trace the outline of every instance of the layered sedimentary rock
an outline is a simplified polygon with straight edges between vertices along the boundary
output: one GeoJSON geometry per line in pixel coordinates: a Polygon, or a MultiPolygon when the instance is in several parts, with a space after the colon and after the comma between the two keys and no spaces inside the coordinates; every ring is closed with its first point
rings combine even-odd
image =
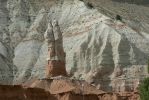
{"type": "MultiPolygon", "coordinates": [[[[136,22],[132,23],[131,19],[128,19],[129,24],[121,22],[106,16],[101,13],[102,7],[101,10],[96,10],[100,2],[96,3],[95,8],[93,4],[93,8],[89,7],[79,0],[59,0],[61,1],[53,0],[7,0],[1,0],[2,7],[0,10],[2,18],[0,16],[0,21],[4,26],[10,22],[8,29],[5,30],[10,34],[11,44],[12,48],[6,50],[6,44],[2,43],[2,47],[0,49],[0,53],[3,55],[8,55],[9,60],[1,57],[1,64],[2,76],[8,81],[0,81],[8,85],[9,81],[14,84],[21,84],[29,79],[33,79],[39,77],[44,77],[47,63],[46,59],[48,54],[48,45],[44,41],[44,34],[46,31],[49,17],[51,21],[52,20],[56,19],[58,22],[61,30],[64,37],[63,39],[64,49],[66,53],[66,68],[67,70],[73,78],[84,79],[91,83],[93,83],[100,88],[110,90],[122,91],[124,86],[132,87],[135,88],[137,84],[133,85],[136,81],[140,80],[147,75],[147,70],[146,66],[149,53],[149,46],[148,48],[149,40],[148,29],[149,25],[144,21],[136,22]],[[11,58],[7,50],[13,52],[14,50],[14,57],[12,54],[11,58]],[[5,20],[7,16],[10,21],[5,20]],[[14,69],[13,65],[17,66],[15,70],[14,69]],[[11,76],[16,76],[13,78],[9,77],[11,76]],[[9,75],[5,73],[11,73],[9,75]],[[114,87],[116,86],[121,88],[114,87]]],[[[146,10],[140,14],[148,15],[148,10],[146,10]]],[[[147,7],[142,7],[138,9],[143,9],[147,7]]],[[[123,11],[119,9],[115,11],[123,11]]]]}
{"type": "Polygon", "coordinates": [[[19,85],[10,86],[8,85],[1,85],[0,88],[0,99],[3,100],[57,100],[55,96],[50,94],[49,92],[44,90],[45,89],[35,88],[29,88],[23,87],[19,85]]]}
{"type": "MultiPolygon", "coordinates": [[[[56,80],[53,85],[55,85],[53,89],[54,90],[50,92],[43,89],[40,89],[44,86],[39,85],[38,83],[38,86],[40,86],[40,88],[33,88],[29,88],[18,85],[12,85],[14,86],[6,85],[0,85],[0,100],[83,100],[81,99],[88,100],[139,100],[139,98],[138,93],[124,93],[120,94],[114,93],[110,93],[100,92],[99,95],[95,94],[90,94],[90,92],[94,92],[93,91],[87,91],[83,92],[86,94],[78,94],[69,92],[65,92],[61,89],[64,87],[61,87],[58,91],[60,94],[56,92],[56,94],[51,94],[52,93],[60,87],[56,87],[57,84],[56,84],[58,81],[58,86],[59,86],[65,83],[65,85],[72,87],[70,83],[67,83],[63,81],[60,81],[56,80]],[[61,93],[62,91],[64,93],[61,93]]],[[[69,90],[73,90],[71,89],[69,88],[69,90]]],[[[94,90],[95,93],[97,93],[97,91],[95,92],[94,90]]],[[[78,86],[77,84],[76,88],[78,86]]],[[[48,83],[47,81],[46,83],[48,83]]],[[[37,83],[36,85],[37,87],[37,83]]],[[[86,87],[85,85],[84,87],[86,87]]],[[[77,88],[76,90],[78,90],[77,88]]],[[[67,88],[68,90],[68,87],[67,88]]]]}
{"type": "Polygon", "coordinates": [[[66,63],[65,58],[65,53],[63,49],[63,39],[62,34],[60,30],[60,28],[57,21],[55,20],[51,23],[53,24],[49,23],[48,26],[48,27],[46,31],[44,36],[46,41],[48,45],[48,59],[47,57],[48,64],[46,70],[46,76],[47,78],[50,77],[62,75],[65,76],[67,75],[65,64],[66,63]]]}
{"type": "Polygon", "coordinates": [[[101,90],[95,89],[97,88],[93,85],[89,84],[86,82],[81,80],[71,79],[67,77],[58,76],[58,77],[47,78],[35,80],[34,81],[25,83],[24,86],[27,86],[33,88],[37,88],[46,89],[44,90],[51,92],[49,93],[56,96],[58,100],[83,100],[81,99],[88,100],[139,100],[140,97],[138,92],[117,92],[119,93],[112,92],[114,93],[109,92],[105,92],[101,90]]]}

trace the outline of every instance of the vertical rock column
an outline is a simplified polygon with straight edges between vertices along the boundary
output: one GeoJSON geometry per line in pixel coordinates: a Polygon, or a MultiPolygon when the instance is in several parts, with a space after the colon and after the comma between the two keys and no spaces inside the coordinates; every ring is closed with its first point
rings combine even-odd
{"type": "Polygon", "coordinates": [[[46,70],[46,78],[52,77],[59,76],[59,75],[66,76],[67,74],[65,66],[65,53],[63,49],[63,41],[62,34],[60,30],[60,28],[57,21],[55,19],[52,23],[51,25],[51,22],[49,22],[48,27],[46,31],[44,36],[46,41],[48,45],[48,59],[47,57],[48,64],[46,70]]]}

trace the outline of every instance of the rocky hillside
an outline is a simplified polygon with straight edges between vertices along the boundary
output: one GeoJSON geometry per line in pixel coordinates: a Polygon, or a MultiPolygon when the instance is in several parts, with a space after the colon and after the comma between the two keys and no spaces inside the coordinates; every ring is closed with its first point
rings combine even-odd
{"type": "MultiPolygon", "coordinates": [[[[33,79],[38,77],[42,78],[45,74],[45,69],[47,64],[46,60],[47,56],[47,45],[44,41],[43,36],[47,28],[48,21],[56,19],[59,23],[62,32],[64,37],[64,46],[66,54],[66,64],[67,70],[71,77],[88,80],[88,82],[93,83],[103,89],[111,90],[111,87],[115,87],[115,85],[122,90],[126,90],[122,88],[127,85],[135,87],[143,76],[147,74],[146,66],[149,53],[149,40],[148,7],[143,5],[132,4],[131,6],[137,7],[136,14],[138,10],[145,19],[139,18],[141,20],[133,20],[128,18],[130,14],[123,15],[121,11],[124,9],[119,7],[125,3],[121,3],[114,1],[113,3],[117,6],[112,7],[109,1],[105,3],[104,7],[105,8],[101,7],[102,1],[94,2],[97,0],[91,0],[87,2],[83,2],[83,0],[0,0],[0,57],[0,69],[1,74],[0,79],[0,83],[5,84],[19,84],[24,82],[30,79],[33,79]],[[115,20],[115,15],[121,15],[124,21],[115,20]]],[[[130,4],[126,4],[128,5],[123,7],[127,9],[130,4]]]]}
{"type": "MultiPolygon", "coordinates": [[[[110,93],[98,92],[97,94],[91,93],[93,94],[87,93],[86,93],[83,95],[79,93],[80,94],[73,92],[63,92],[63,90],[61,89],[58,90],[58,92],[56,91],[59,87],[57,88],[53,87],[55,88],[51,89],[52,91],[53,92],[49,91],[39,88],[28,88],[18,85],[12,85],[14,86],[6,85],[0,85],[0,99],[3,100],[34,100],[77,100],[82,100],[84,97],[84,100],[139,100],[139,98],[138,93],[125,93],[121,94],[117,93],[110,93]],[[64,93],[61,93],[62,92],[64,93]]],[[[71,84],[67,84],[66,86],[71,87],[71,84]]],[[[63,81],[59,82],[58,82],[60,86],[60,82],[61,83],[65,83],[63,81]]],[[[72,88],[71,89],[67,89],[67,91],[71,90],[72,88]]],[[[46,83],[48,83],[47,81],[46,83]]],[[[56,83],[55,85],[57,85],[56,83]]],[[[60,87],[62,88],[64,87],[60,87]]],[[[61,85],[63,86],[62,84],[61,85]]]]}
{"type": "Polygon", "coordinates": [[[143,30],[141,31],[149,32],[148,27],[149,19],[148,15],[149,17],[148,11],[149,13],[149,1],[145,0],[83,0],[86,4],[87,5],[91,5],[96,9],[102,13],[106,15],[112,17],[110,18],[115,18],[116,15],[120,15],[125,21],[129,26],[129,27],[134,28],[137,26],[139,26],[136,28],[143,30]]]}

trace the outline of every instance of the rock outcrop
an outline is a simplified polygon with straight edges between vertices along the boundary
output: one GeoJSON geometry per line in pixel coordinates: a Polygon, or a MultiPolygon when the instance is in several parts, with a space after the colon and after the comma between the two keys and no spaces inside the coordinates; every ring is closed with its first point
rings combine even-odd
{"type": "Polygon", "coordinates": [[[65,53],[63,49],[63,38],[62,34],[60,30],[60,28],[57,21],[55,19],[52,23],[52,26],[50,22],[48,25],[48,27],[46,31],[44,36],[46,41],[48,45],[48,59],[47,57],[48,64],[46,70],[46,75],[47,79],[49,77],[59,76],[61,75],[66,76],[67,74],[65,64],[66,63],[65,58],[65,53]]]}
{"type": "Polygon", "coordinates": [[[11,86],[9,85],[0,85],[0,99],[3,100],[57,100],[55,96],[50,94],[49,92],[44,90],[45,89],[35,88],[28,88],[18,85],[11,86]]]}
{"type": "MultiPolygon", "coordinates": [[[[123,86],[135,88],[137,84],[132,84],[136,82],[141,81],[142,77],[147,77],[147,62],[149,54],[149,37],[148,30],[149,24],[147,23],[148,19],[148,7],[144,7],[133,4],[138,7],[137,12],[141,10],[139,15],[146,15],[142,17],[144,18],[136,17],[143,20],[132,22],[129,18],[126,20],[123,18],[124,23],[114,19],[105,15],[108,11],[103,8],[98,6],[101,0],[94,5],[93,3],[92,8],[88,7],[82,0],[59,0],[61,1],[53,0],[0,0],[0,25],[6,28],[6,31],[8,31],[8,36],[11,41],[7,42],[1,42],[0,47],[0,53],[3,57],[0,57],[1,71],[2,75],[1,75],[0,79],[5,81],[0,81],[1,83],[6,84],[10,83],[13,84],[20,84],[30,79],[34,79],[38,77],[44,77],[47,63],[45,60],[48,54],[48,45],[44,41],[44,34],[46,31],[49,17],[51,21],[55,19],[58,21],[63,37],[64,51],[67,52],[66,57],[66,68],[69,74],[74,78],[80,79],[84,79],[102,89],[111,91],[112,90],[121,91],[126,89],[121,89],[123,86]],[[104,10],[104,15],[102,14],[101,10],[104,10]],[[116,87],[114,87],[119,85],[120,89],[116,87]],[[143,13],[141,9],[145,10],[143,13]],[[5,27],[9,25],[9,27],[5,27]]],[[[111,12],[119,11],[119,15],[124,16],[129,16],[121,14],[124,9],[120,8],[115,10],[110,9],[111,12]]],[[[104,7],[108,7],[107,1],[104,7]]],[[[7,32],[3,32],[6,36],[7,32]]],[[[1,41],[4,37],[0,39],[1,41]]],[[[123,4],[118,5],[122,6],[123,4]]]]}
{"type": "Polygon", "coordinates": [[[139,93],[135,92],[126,92],[112,93],[108,93],[101,90],[96,89],[96,87],[92,85],[91,85],[84,81],[71,79],[66,77],[62,77],[58,76],[60,77],[55,77],[47,79],[48,78],[43,79],[35,80],[29,83],[28,82],[23,85],[0,85],[0,99],[3,100],[43,100],[82,100],[139,100],[139,93]]]}

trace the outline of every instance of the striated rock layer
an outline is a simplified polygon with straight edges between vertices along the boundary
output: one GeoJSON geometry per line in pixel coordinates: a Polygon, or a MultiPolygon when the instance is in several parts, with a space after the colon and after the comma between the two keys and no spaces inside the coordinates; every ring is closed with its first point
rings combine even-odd
{"type": "Polygon", "coordinates": [[[0,100],[139,100],[139,96],[138,93],[107,93],[100,90],[95,89],[95,87],[87,83],[82,81],[72,80],[65,78],[67,79],[51,79],[37,80],[32,84],[30,88],[24,87],[25,86],[16,85],[10,86],[12,85],[0,85],[0,100]]]}
{"type": "Polygon", "coordinates": [[[65,62],[59,61],[48,61],[48,65],[46,71],[47,75],[46,73],[46,77],[52,77],[61,75],[66,76],[67,76],[67,74],[65,66],[65,62]]]}
{"type": "MultiPolygon", "coordinates": [[[[41,78],[45,76],[45,71],[47,63],[45,59],[47,58],[48,54],[48,44],[45,42],[44,35],[47,29],[49,20],[57,20],[63,35],[64,45],[64,51],[67,52],[66,57],[66,68],[70,75],[74,78],[87,80],[89,83],[93,83],[99,88],[110,91],[125,91],[127,87],[132,90],[136,89],[142,78],[147,76],[147,63],[149,52],[149,35],[147,30],[149,26],[147,22],[142,22],[141,25],[137,22],[132,23],[131,20],[128,20],[129,24],[116,20],[104,15],[97,10],[86,6],[82,1],[78,0],[23,0],[0,0],[1,7],[0,8],[0,25],[3,26],[0,30],[0,35],[4,34],[0,40],[0,58],[1,70],[0,83],[7,84],[20,84],[30,79],[41,77],[41,78]]],[[[64,63],[60,63],[58,64],[64,66],[64,63]]]]}
{"type": "Polygon", "coordinates": [[[0,97],[0,99],[3,100],[57,100],[55,96],[50,94],[50,93],[44,90],[45,89],[35,88],[26,88],[19,85],[10,86],[8,85],[0,85],[0,94],[1,92],[0,97]]]}

